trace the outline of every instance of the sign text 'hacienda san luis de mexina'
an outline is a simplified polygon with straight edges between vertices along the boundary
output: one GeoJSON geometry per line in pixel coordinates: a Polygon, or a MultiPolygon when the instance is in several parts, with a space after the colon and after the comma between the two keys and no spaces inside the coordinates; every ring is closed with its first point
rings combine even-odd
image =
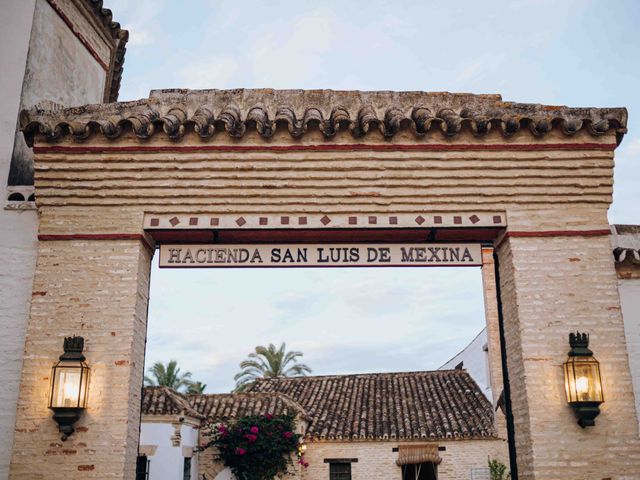
{"type": "Polygon", "coordinates": [[[174,245],[161,245],[159,261],[160,267],[321,267],[384,266],[481,266],[481,248],[479,244],[330,244],[311,245],[307,244],[295,245],[290,244],[274,245],[186,245],[182,244],[174,245]]]}

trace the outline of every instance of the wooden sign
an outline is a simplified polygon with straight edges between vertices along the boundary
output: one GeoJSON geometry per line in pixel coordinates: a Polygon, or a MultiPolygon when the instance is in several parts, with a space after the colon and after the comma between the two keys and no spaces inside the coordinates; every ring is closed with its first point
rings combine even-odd
{"type": "Polygon", "coordinates": [[[160,268],[259,267],[362,267],[385,266],[478,266],[482,264],[480,244],[285,244],[275,245],[271,244],[241,245],[197,244],[193,245],[179,244],[161,244],[160,249],[159,264],[160,268]]]}

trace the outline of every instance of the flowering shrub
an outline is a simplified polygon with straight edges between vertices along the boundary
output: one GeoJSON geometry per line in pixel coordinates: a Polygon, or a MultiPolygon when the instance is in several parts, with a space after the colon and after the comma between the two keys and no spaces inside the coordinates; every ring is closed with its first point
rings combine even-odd
{"type": "Polygon", "coordinates": [[[301,436],[293,432],[295,425],[293,416],[287,415],[266,415],[262,416],[246,416],[228,424],[209,425],[202,431],[208,441],[202,448],[216,447],[218,451],[217,460],[222,461],[225,466],[229,467],[238,480],[271,480],[276,477],[289,473],[289,467],[293,466],[292,455],[297,453],[298,463],[304,467],[309,466],[304,457],[304,453],[298,448],[301,436]]]}

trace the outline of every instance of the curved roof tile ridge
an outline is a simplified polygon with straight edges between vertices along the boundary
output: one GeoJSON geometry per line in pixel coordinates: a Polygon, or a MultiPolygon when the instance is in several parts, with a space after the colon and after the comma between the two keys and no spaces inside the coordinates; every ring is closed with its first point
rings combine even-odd
{"type": "Polygon", "coordinates": [[[584,130],[595,136],[614,130],[619,144],[626,132],[628,114],[626,108],[574,108],[502,101],[501,95],[439,92],[435,93],[424,92],[248,89],[212,90],[169,89],[151,91],[149,98],[130,102],[90,105],[53,111],[35,108],[21,112],[20,121],[27,141],[31,144],[35,133],[41,133],[47,141],[55,141],[68,134],[80,142],[93,134],[101,134],[109,138],[116,138],[126,131],[133,131],[138,138],[147,139],[156,134],[163,133],[173,140],[179,140],[190,130],[205,139],[217,132],[225,132],[233,138],[240,138],[253,129],[264,138],[272,137],[278,128],[284,128],[296,139],[315,127],[328,139],[341,130],[349,131],[355,139],[376,130],[389,139],[405,128],[419,137],[438,131],[451,138],[466,129],[480,137],[496,129],[507,138],[524,129],[539,137],[557,129],[569,136],[584,130]]]}

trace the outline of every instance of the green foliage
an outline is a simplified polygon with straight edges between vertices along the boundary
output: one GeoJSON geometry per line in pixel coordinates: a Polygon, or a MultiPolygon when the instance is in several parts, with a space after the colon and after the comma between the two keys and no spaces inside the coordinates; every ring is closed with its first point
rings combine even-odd
{"type": "Polygon", "coordinates": [[[187,389],[187,393],[190,394],[200,394],[204,393],[204,391],[207,385],[199,381],[195,381],[190,383],[187,389]]]}
{"type": "Polygon", "coordinates": [[[311,372],[310,368],[304,364],[298,362],[298,358],[303,356],[303,353],[295,351],[286,352],[286,346],[283,342],[278,349],[273,343],[267,347],[261,346],[255,347],[255,352],[250,354],[247,360],[240,363],[241,371],[234,378],[236,382],[235,392],[241,392],[245,390],[258,378],[273,378],[297,376],[305,376],[311,372]]]}
{"type": "Polygon", "coordinates": [[[156,362],[153,366],[148,369],[150,376],[145,375],[144,380],[146,386],[163,386],[171,388],[177,391],[188,388],[192,384],[190,372],[181,373],[176,361],[171,359],[166,366],[161,362],[156,362]]]}
{"type": "Polygon", "coordinates": [[[488,458],[488,465],[490,472],[490,476],[491,480],[505,480],[506,465],[496,459],[492,459],[488,458]]]}
{"type": "MultiPolygon", "coordinates": [[[[288,471],[293,465],[293,455],[297,452],[301,436],[294,432],[295,423],[293,416],[289,415],[245,416],[230,424],[208,424],[203,430],[203,434],[209,441],[202,449],[213,447],[218,449],[217,461],[222,461],[232,472],[237,480],[270,480],[292,472],[288,471]]],[[[303,455],[298,453],[298,463],[304,466],[308,466],[303,455]]]]}

